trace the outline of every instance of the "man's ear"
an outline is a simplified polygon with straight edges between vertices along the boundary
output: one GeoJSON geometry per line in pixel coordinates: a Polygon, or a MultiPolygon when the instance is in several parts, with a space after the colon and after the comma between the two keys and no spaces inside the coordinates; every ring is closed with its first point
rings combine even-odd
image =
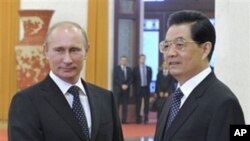
{"type": "Polygon", "coordinates": [[[203,49],[203,53],[202,58],[203,60],[208,58],[208,56],[210,53],[212,49],[212,43],[210,42],[206,42],[201,45],[203,49]]]}
{"type": "Polygon", "coordinates": [[[85,49],[85,53],[86,51],[84,58],[85,61],[87,59],[87,55],[89,50],[89,47],[85,49]]]}

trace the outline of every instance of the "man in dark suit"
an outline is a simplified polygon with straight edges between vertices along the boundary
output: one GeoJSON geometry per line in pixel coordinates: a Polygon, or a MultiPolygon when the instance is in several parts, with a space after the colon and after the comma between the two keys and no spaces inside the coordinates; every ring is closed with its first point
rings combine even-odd
{"type": "Polygon", "coordinates": [[[117,101],[117,108],[119,112],[120,106],[121,104],[122,106],[122,123],[127,123],[127,119],[128,105],[130,93],[129,95],[130,90],[130,87],[132,83],[133,79],[132,69],[131,68],[127,66],[127,57],[125,56],[121,56],[120,59],[120,65],[116,66],[114,69],[114,78],[113,84],[114,82],[114,91],[117,101]]]}
{"type": "Polygon", "coordinates": [[[123,141],[121,126],[117,113],[112,92],[88,83],[81,79],[80,76],[83,67],[83,63],[86,58],[89,45],[85,31],[76,23],[66,21],[55,24],[48,32],[44,46],[44,52],[50,66],[51,71],[45,79],[39,83],[20,91],[13,97],[9,112],[8,135],[9,141],[123,141]]]}
{"type": "Polygon", "coordinates": [[[236,97],[233,93],[227,86],[217,79],[209,64],[214,48],[216,38],[214,27],[205,15],[197,11],[188,11],[184,10],[173,13],[168,20],[168,28],[165,39],[164,41],[160,43],[160,50],[163,54],[168,64],[170,73],[175,77],[178,82],[177,91],[171,94],[164,105],[163,110],[158,121],[154,141],[229,141],[230,133],[229,128],[231,124],[244,124],[244,118],[242,109],[236,97]]]}
{"type": "Polygon", "coordinates": [[[145,61],[146,58],[144,54],[141,54],[139,58],[139,65],[135,67],[133,72],[134,74],[134,82],[135,90],[136,108],[136,121],[137,123],[141,123],[142,121],[142,117],[140,113],[141,109],[142,99],[144,99],[144,123],[147,124],[148,122],[149,105],[150,91],[150,85],[152,78],[152,69],[148,66],[146,66],[145,61]]]}

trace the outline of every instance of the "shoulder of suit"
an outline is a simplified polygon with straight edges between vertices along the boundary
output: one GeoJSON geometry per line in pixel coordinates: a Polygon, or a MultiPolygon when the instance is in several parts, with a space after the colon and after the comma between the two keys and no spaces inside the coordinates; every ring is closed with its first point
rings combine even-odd
{"type": "Polygon", "coordinates": [[[216,100],[222,99],[221,100],[229,99],[233,98],[234,100],[236,96],[235,95],[232,91],[228,86],[218,79],[217,78],[213,73],[209,74],[201,83],[197,88],[198,89],[200,89],[201,88],[205,90],[205,92],[199,94],[209,93],[209,94],[212,98],[216,97],[216,100]]]}
{"type": "Polygon", "coordinates": [[[42,81],[40,82],[39,82],[23,89],[17,92],[15,96],[19,95],[20,97],[21,95],[26,97],[26,96],[30,97],[30,96],[34,97],[32,96],[39,96],[37,95],[41,92],[42,86],[44,82],[42,81]]]}
{"type": "Polygon", "coordinates": [[[92,90],[99,91],[100,93],[100,91],[108,93],[113,93],[111,91],[96,85],[88,82],[85,82],[88,90],[91,89],[92,90]]]}

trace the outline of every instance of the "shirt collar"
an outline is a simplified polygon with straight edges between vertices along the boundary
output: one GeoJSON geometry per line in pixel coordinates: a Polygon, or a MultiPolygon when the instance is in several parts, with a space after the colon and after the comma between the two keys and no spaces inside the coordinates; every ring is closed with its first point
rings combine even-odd
{"type": "Polygon", "coordinates": [[[79,78],[77,82],[75,84],[71,84],[66,82],[60,78],[51,71],[50,71],[49,75],[52,79],[57,85],[63,94],[65,95],[71,86],[74,85],[79,87],[84,95],[86,94],[86,92],[81,81],[81,78],[79,78]]]}
{"type": "Polygon", "coordinates": [[[188,97],[195,87],[208,76],[211,72],[212,71],[210,67],[208,67],[187,81],[181,86],[180,86],[179,82],[177,88],[180,87],[180,88],[183,93],[185,97],[188,97]]]}

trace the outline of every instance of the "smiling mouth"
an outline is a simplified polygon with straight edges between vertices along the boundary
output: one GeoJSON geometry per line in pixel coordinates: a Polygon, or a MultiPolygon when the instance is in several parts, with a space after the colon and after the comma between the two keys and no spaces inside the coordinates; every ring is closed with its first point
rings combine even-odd
{"type": "Polygon", "coordinates": [[[75,69],[71,67],[72,68],[60,68],[64,71],[71,71],[75,69]]]}

